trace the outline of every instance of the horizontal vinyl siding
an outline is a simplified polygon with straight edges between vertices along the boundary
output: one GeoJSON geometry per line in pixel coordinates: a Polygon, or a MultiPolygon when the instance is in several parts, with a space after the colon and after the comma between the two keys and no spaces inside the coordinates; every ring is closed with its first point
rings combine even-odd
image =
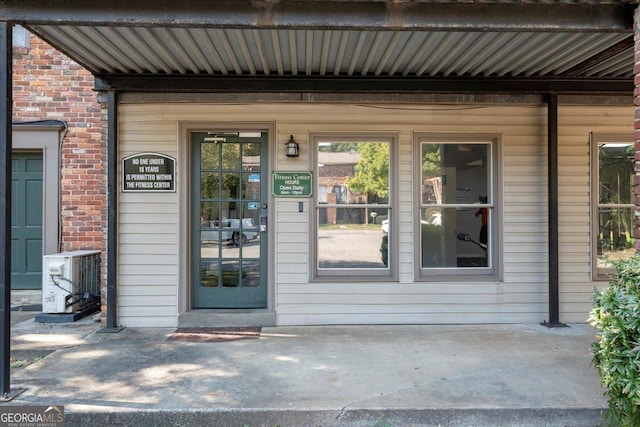
{"type": "MultiPolygon", "coordinates": [[[[122,105],[120,109],[120,156],[147,151],[160,152],[177,158],[181,149],[178,145],[178,126],[180,122],[219,123],[256,123],[275,124],[275,146],[270,146],[271,170],[290,171],[312,171],[309,156],[309,135],[315,132],[396,134],[399,140],[398,197],[395,214],[399,220],[399,269],[397,282],[364,282],[334,283],[310,282],[311,216],[314,199],[273,198],[270,204],[272,255],[270,289],[278,324],[386,323],[429,323],[540,322],[548,319],[548,221],[546,108],[542,106],[481,106],[375,105],[375,109],[364,105],[285,103],[277,104],[218,104],[162,104],[122,105]],[[500,135],[502,159],[499,166],[502,193],[497,195],[496,203],[502,207],[502,280],[498,282],[415,282],[414,230],[413,136],[415,132],[478,133],[500,135]],[[283,149],[291,134],[300,145],[300,158],[286,158],[283,149]],[[298,212],[298,201],[304,202],[304,212],[298,212]]],[[[178,292],[188,292],[188,285],[178,280],[180,270],[189,267],[178,265],[178,242],[188,237],[178,235],[179,223],[186,219],[187,212],[180,212],[178,193],[154,194],[120,193],[119,316],[124,325],[176,324],[178,292]]],[[[609,133],[632,132],[634,112],[629,108],[560,107],[560,278],[561,322],[583,322],[588,314],[591,287],[590,276],[589,180],[590,170],[587,142],[590,132],[609,133]]],[[[178,159],[178,168],[186,166],[186,159],[178,159]]]]}
{"type": "MultiPolygon", "coordinates": [[[[118,321],[123,326],[152,327],[171,327],[177,325],[178,286],[177,281],[178,263],[177,259],[178,225],[177,193],[119,192],[118,197],[119,214],[118,221],[119,226],[118,241],[119,258],[118,273],[118,321]]],[[[119,158],[142,152],[157,152],[177,158],[176,122],[165,122],[157,110],[124,107],[120,113],[119,130],[119,158]]]]}
{"type": "MultiPolygon", "coordinates": [[[[399,282],[379,283],[309,283],[303,278],[298,284],[291,277],[278,275],[277,315],[279,324],[382,323],[459,323],[492,322],[541,322],[546,316],[545,274],[547,270],[546,241],[534,237],[547,229],[538,223],[546,211],[546,184],[541,187],[541,176],[546,178],[546,149],[539,128],[546,119],[546,109],[534,107],[483,107],[471,110],[457,110],[453,108],[362,108],[351,113],[345,111],[359,108],[350,106],[332,122],[316,111],[313,118],[288,127],[285,120],[279,120],[282,143],[291,129],[296,139],[305,138],[305,132],[393,132],[399,135],[399,213],[399,282]],[[509,229],[532,236],[534,251],[543,255],[536,257],[523,257],[516,245],[507,249],[515,251],[513,256],[506,250],[504,273],[526,271],[530,273],[524,280],[511,283],[476,282],[455,284],[427,282],[415,282],[413,223],[414,213],[413,154],[413,132],[488,133],[502,136],[504,161],[513,166],[502,170],[506,197],[498,202],[520,209],[519,215],[504,216],[505,230],[509,229]],[[359,123],[358,117],[367,117],[367,125],[359,123]]],[[[285,246],[278,251],[278,269],[296,254],[285,246]]],[[[332,116],[342,111],[343,106],[333,106],[332,116]]],[[[277,222],[286,228],[286,222],[277,222]]]]}
{"type": "Polygon", "coordinates": [[[591,281],[591,203],[597,201],[591,194],[591,166],[589,141],[590,133],[611,134],[633,134],[634,124],[634,107],[594,107],[560,106],[559,111],[559,242],[560,321],[565,322],[585,322],[592,307],[592,288],[603,283],[591,281]]]}

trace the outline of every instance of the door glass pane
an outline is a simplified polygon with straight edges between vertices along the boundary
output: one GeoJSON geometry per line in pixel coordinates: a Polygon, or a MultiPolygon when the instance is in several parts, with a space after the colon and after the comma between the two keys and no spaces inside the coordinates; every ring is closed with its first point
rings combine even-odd
{"type": "Polygon", "coordinates": [[[222,144],[222,170],[240,170],[241,166],[240,155],[241,157],[240,150],[241,144],[237,143],[226,142],[222,144]]]}
{"type": "Polygon", "coordinates": [[[209,223],[205,224],[202,224],[206,221],[211,221],[219,219],[220,215],[219,203],[215,202],[201,202],[200,219],[202,225],[205,228],[212,228],[213,225],[209,223]]]}
{"type": "Polygon", "coordinates": [[[201,198],[206,199],[210,199],[219,197],[219,182],[220,180],[218,172],[202,172],[201,175],[200,189],[201,191],[201,198]]]}
{"type": "Polygon", "coordinates": [[[242,282],[244,287],[256,287],[260,285],[260,267],[261,265],[259,260],[244,260],[242,264],[243,268],[243,280],[242,282]]]}
{"type": "Polygon", "coordinates": [[[222,287],[238,287],[240,284],[240,262],[236,260],[231,261],[222,261],[222,287]]]}
{"type": "Polygon", "coordinates": [[[219,151],[220,143],[201,143],[201,168],[206,170],[207,169],[215,169],[219,168],[219,151]]]}
{"type": "Polygon", "coordinates": [[[224,173],[222,176],[222,198],[229,199],[238,199],[240,196],[240,173],[224,173]]]}
{"type": "Polygon", "coordinates": [[[200,285],[207,288],[219,286],[219,280],[218,261],[212,261],[202,260],[200,264],[201,265],[200,272],[200,285]]]}

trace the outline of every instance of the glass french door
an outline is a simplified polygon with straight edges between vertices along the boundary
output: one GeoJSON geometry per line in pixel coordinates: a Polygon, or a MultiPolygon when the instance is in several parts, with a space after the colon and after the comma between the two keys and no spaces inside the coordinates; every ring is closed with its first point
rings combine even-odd
{"type": "Polygon", "coordinates": [[[267,308],[267,204],[268,198],[267,171],[267,132],[229,132],[191,132],[192,162],[191,188],[192,232],[192,308],[217,309],[267,308]]]}

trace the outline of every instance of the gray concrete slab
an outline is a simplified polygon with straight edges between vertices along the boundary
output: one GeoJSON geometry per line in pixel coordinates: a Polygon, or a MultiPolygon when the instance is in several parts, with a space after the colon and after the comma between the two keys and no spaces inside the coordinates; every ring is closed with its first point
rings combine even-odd
{"type": "Polygon", "coordinates": [[[17,315],[12,327],[12,351],[42,351],[42,356],[12,370],[12,387],[27,389],[8,405],[64,405],[67,425],[207,425],[270,426],[327,425],[521,426],[597,426],[607,403],[591,362],[590,345],[594,338],[593,330],[585,324],[551,330],[539,325],[484,325],[328,326],[263,328],[260,338],[225,342],[198,343],[166,340],[174,329],[126,328],[118,333],[98,333],[102,325],[94,317],[70,324],[40,324],[17,315]]]}

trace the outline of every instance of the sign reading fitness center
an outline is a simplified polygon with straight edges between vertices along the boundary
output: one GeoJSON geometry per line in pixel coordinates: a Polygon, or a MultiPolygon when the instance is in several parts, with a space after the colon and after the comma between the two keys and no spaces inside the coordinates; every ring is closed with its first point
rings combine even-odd
{"type": "Polygon", "coordinates": [[[175,159],[166,155],[155,153],[140,153],[122,158],[122,192],[175,192],[175,159]]]}
{"type": "Polygon", "coordinates": [[[312,193],[312,176],[311,172],[274,172],[272,181],[273,185],[273,195],[277,197],[310,197],[312,193]]]}

